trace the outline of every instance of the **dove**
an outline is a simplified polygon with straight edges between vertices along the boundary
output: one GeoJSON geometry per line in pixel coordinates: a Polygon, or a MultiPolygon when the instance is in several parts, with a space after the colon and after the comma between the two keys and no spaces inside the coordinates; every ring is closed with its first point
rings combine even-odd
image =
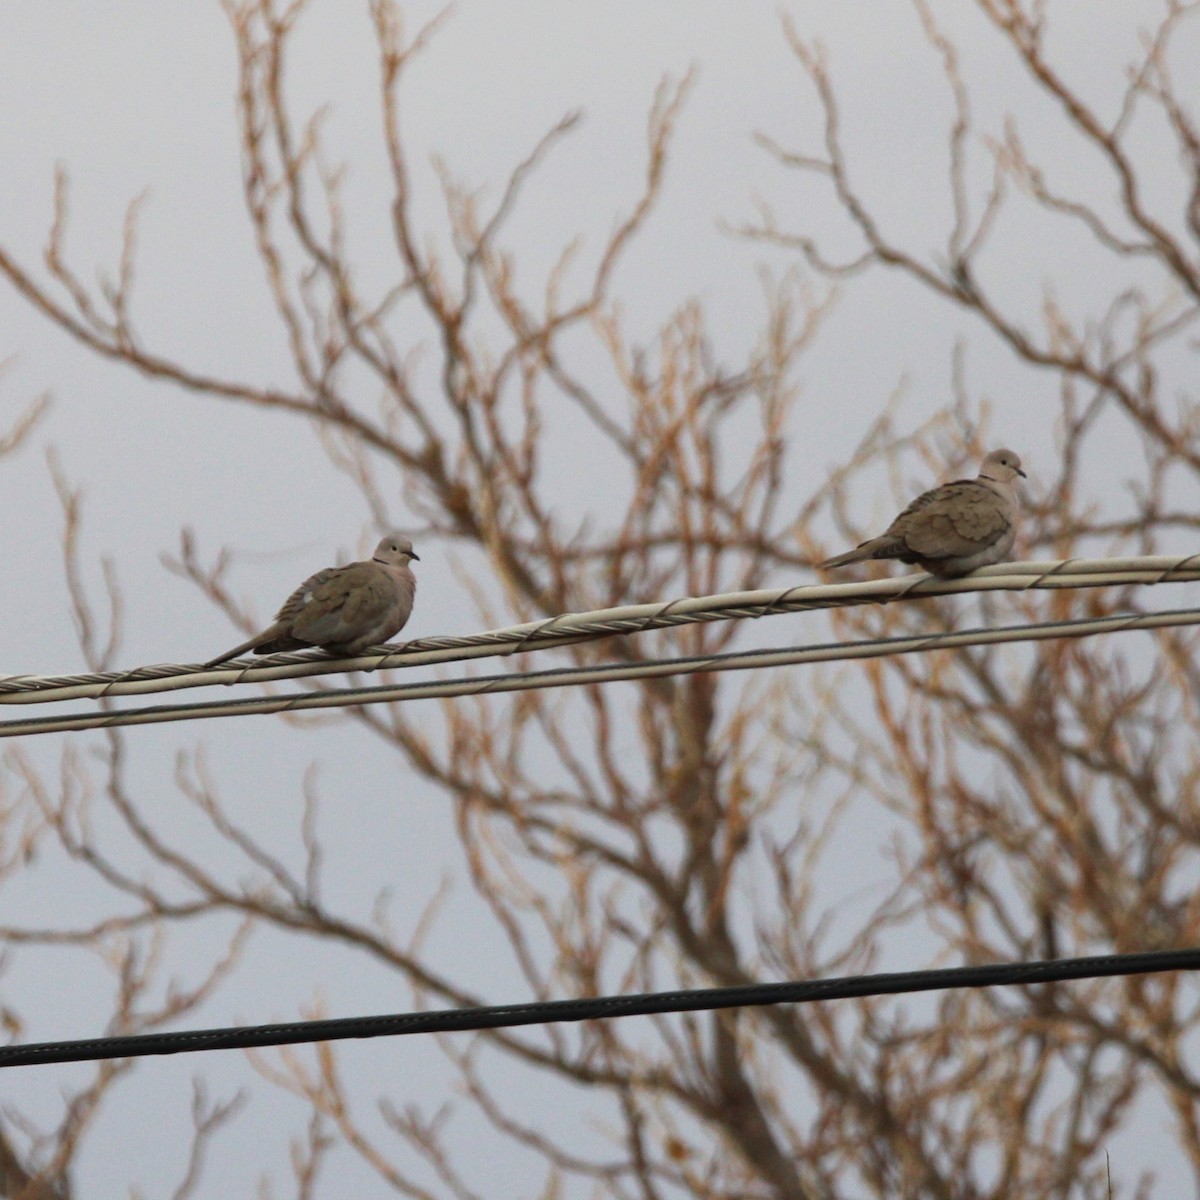
{"type": "Polygon", "coordinates": [[[1004,560],[1013,547],[1018,515],[1015,478],[1026,477],[1017,454],[1005,448],[987,454],[975,479],[953,481],[931,489],[914,499],[881,535],[864,542],[855,549],[817,564],[817,569],[829,569],[872,559],[896,559],[909,564],[916,564],[938,577],[964,576],[977,568],[1004,560]]]}
{"type": "Polygon", "coordinates": [[[322,570],[309,577],[288,597],[269,628],[203,665],[212,667],[250,651],[259,655],[317,646],[337,656],[353,656],[394,636],[406,623],[412,611],[416,582],[408,563],[419,559],[409,538],[393,533],[380,541],[371,560],[322,570]]]}

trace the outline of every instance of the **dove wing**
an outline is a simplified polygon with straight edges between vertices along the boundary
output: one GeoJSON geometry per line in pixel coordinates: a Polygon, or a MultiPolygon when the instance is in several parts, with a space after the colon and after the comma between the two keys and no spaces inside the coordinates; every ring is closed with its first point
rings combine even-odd
{"type": "Polygon", "coordinates": [[[1012,515],[1003,497],[986,485],[973,480],[963,480],[944,485],[920,496],[897,518],[895,531],[911,551],[927,559],[965,557],[977,553],[998,541],[1012,526],[1012,515]]]}
{"type": "Polygon", "coordinates": [[[324,646],[352,642],[380,623],[395,604],[395,587],[386,571],[372,563],[358,563],[320,572],[299,589],[301,596],[292,625],[292,635],[312,644],[324,646]]]}

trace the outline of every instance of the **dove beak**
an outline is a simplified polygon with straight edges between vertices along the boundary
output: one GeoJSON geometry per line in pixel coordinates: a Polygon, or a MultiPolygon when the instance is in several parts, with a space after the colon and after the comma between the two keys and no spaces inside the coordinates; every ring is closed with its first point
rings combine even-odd
{"type": "Polygon", "coordinates": [[[1026,472],[1019,467],[1015,468],[1017,474],[1023,478],[1027,478],[1026,472]]]}
{"type": "Polygon", "coordinates": [[[419,555],[417,555],[415,551],[409,551],[409,557],[413,560],[420,561],[419,555]]]}

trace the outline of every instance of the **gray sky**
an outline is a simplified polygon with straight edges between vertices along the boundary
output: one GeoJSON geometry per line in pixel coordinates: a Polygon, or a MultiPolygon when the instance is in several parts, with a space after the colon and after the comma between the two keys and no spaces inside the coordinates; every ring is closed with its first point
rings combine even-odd
{"type": "MultiPolygon", "coordinates": [[[[561,114],[578,107],[587,118],[535,179],[507,239],[534,285],[561,245],[582,232],[586,262],[635,198],[643,169],[645,117],[660,77],[696,70],[661,204],[617,281],[628,325],[650,331],[689,296],[704,300],[721,354],[733,360],[759,337],[763,307],[758,267],[782,274],[794,260],[721,231],[752,216],[755,195],[823,230],[830,247],[855,246],[845,222],[827,200],[779,170],[751,138],[760,129],[787,145],[819,146],[819,109],[782,36],[777,6],[740,0],[464,0],[407,81],[403,120],[418,173],[419,212],[443,236],[431,151],[494,198],[507,172],[561,114]]],[[[59,514],[43,453],[55,445],[68,479],[84,489],[89,580],[104,553],[114,557],[128,604],[122,665],[203,659],[237,639],[225,620],[158,562],[188,525],[208,554],[224,543],[251,553],[232,580],[265,617],[304,574],[374,542],[362,500],[329,466],[304,423],[197,398],[139,378],[84,353],[7,291],[0,291],[0,427],[35,394],[50,392],[54,409],[19,457],[0,466],[0,554],[13,564],[7,596],[21,618],[0,623],[0,672],[56,673],[82,669],[62,581],[59,514]]],[[[71,172],[70,260],[84,281],[115,270],[125,205],[145,190],[136,314],[145,341],[193,365],[257,383],[290,379],[290,362],[256,264],[241,204],[232,35],[216,1],[59,3],[5,5],[0,26],[0,242],[39,270],[57,162],[71,172]]],[[[393,887],[399,914],[419,909],[452,864],[448,816],[425,794],[407,795],[393,758],[351,726],[310,734],[268,717],[136,731],[128,737],[135,779],[168,809],[178,805],[171,780],[176,749],[204,744],[222,792],[256,834],[294,854],[303,771],[319,761],[334,884],[345,906],[365,910],[381,885],[393,887]]],[[[792,458],[799,495],[839,463],[901,380],[913,425],[947,401],[953,341],[966,339],[968,393],[992,405],[993,441],[1015,446],[1033,478],[1053,469],[1052,393],[964,319],[880,274],[849,287],[802,371],[792,458]]],[[[801,33],[826,43],[862,188],[916,252],[935,250],[946,224],[945,139],[950,97],[909,5],[860,0],[811,0],[787,6],[801,33]]],[[[261,1170],[285,1171],[287,1141],[304,1113],[259,1081],[239,1054],[146,1063],[117,1095],[84,1160],[95,1196],[121,1194],[136,1181],[154,1196],[182,1173],[181,1147],[146,1130],[186,1121],[190,1078],[203,1074],[217,1095],[245,1086],[250,1108],[221,1144],[205,1194],[247,1194],[261,1170]]],[[[364,4],[315,2],[291,65],[292,91],[303,109],[329,102],[328,146],[351,167],[346,198],[365,271],[384,220],[374,57],[364,4]]],[[[405,1009],[410,999],[390,976],[322,949],[263,939],[209,1011],[210,1023],[296,1018],[319,996],[332,1016],[405,1009]]],[[[94,1035],[107,1010],[109,981],[77,956],[43,954],[18,963],[3,983],[35,1019],[27,1039],[94,1035]]],[[[966,72],[990,83],[972,92],[980,125],[993,130],[1011,107],[1033,147],[1054,152],[1056,118],[1044,102],[1030,104],[1024,80],[978,18],[944,2],[935,6],[962,47],[966,72]]],[[[1141,0],[1066,5],[1058,48],[1081,85],[1109,95],[1136,29],[1161,9],[1141,0]]],[[[1049,275],[1068,285],[1067,303],[1086,303],[1089,265],[1080,246],[1015,217],[1005,234],[1037,252],[992,262],[1003,295],[1036,298],[1049,275]]],[[[461,886],[444,910],[439,962],[499,1002],[522,996],[516,973],[476,940],[473,897],[461,886]]],[[[342,1061],[364,1096],[387,1089],[404,1103],[410,1081],[446,1078],[434,1049],[414,1041],[346,1046],[342,1061]]],[[[444,553],[423,553],[411,635],[464,631],[478,620],[444,553]]],[[[11,912],[75,914],[89,898],[54,890],[43,870],[5,896],[11,912]]],[[[51,1118],[66,1068],[7,1076],[6,1101],[51,1118]]],[[[520,1168],[501,1160],[492,1195],[523,1195],[520,1168]]],[[[63,740],[49,737],[29,751],[53,771],[63,740]]],[[[1087,163],[1054,157],[1065,182],[1087,178],[1087,163]]],[[[881,514],[892,504],[883,481],[862,512],[881,514]]],[[[439,8],[417,2],[405,9],[413,29],[439,8]]],[[[1157,1163],[1162,1196],[1170,1194],[1171,1164],[1157,1163]]]]}

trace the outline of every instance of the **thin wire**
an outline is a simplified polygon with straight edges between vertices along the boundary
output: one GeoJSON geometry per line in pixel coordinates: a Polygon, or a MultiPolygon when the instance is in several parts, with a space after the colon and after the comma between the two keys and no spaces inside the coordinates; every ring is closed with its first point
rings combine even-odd
{"type": "Polygon", "coordinates": [[[1082,637],[1135,630],[1148,630],[1200,624],[1200,609],[1186,609],[898,637],[609,664],[448,680],[438,680],[189,704],[156,706],[0,722],[0,738],[186,720],[274,713],[423,699],[501,693],[604,683],[617,681],[889,656],[968,646],[1082,637]]]}
{"type": "Polygon", "coordinates": [[[689,623],[755,618],[783,613],[834,608],[967,593],[1200,581],[1200,555],[1160,555],[1125,558],[1053,560],[998,564],[957,579],[942,580],[922,573],[846,584],[805,586],[693,597],[556,616],[546,620],[462,636],[435,636],[410,641],[399,648],[381,647],[353,658],[338,659],[308,651],[242,659],[214,668],[196,664],[162,664],[129,670],[72,675],[0,677],[0,704],[25,704],[159,692],[219,684],[247,683],[355,671],[373,671],[514,654],[689,623]]]}
{"type": "Polygon", "coordinates": [[[700,1011],[970,988],[1040,984],[1171,971],[1200,969],[1200,950],[1195,948],[854,976],[819,980],[760,984],[361,1017],[48,1042],[0,1047],[0,1067],[130,1058],[198,1051],[273,1046],[386,1036],[472,1031],[643,1015],[700,1011]]]}

